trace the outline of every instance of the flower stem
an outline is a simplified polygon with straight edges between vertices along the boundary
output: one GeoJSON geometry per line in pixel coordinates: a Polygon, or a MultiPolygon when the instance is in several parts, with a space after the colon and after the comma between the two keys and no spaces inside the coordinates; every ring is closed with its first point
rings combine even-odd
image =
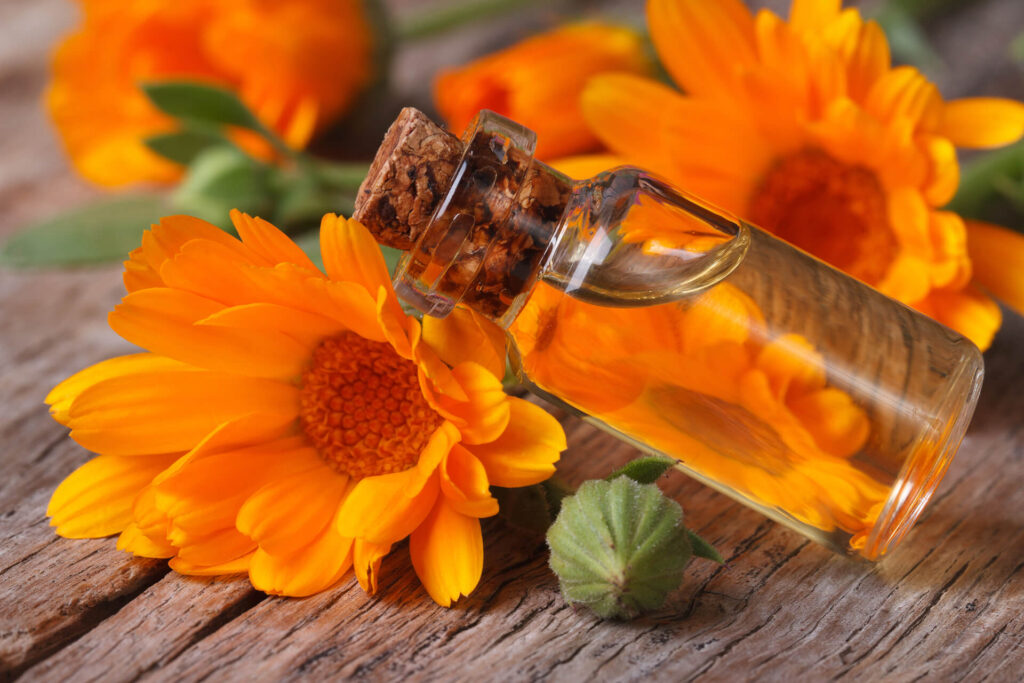
{"type": "Polygon", "coordinates": [[[538,0],[463,0],[457,4],[441,7],[436,5],[427,9],[418,11],[407,16],[399,17],[395,19],[395,35],[399,41],[422,39],[437,35],[473,22],[539,3],[538,0]]]}

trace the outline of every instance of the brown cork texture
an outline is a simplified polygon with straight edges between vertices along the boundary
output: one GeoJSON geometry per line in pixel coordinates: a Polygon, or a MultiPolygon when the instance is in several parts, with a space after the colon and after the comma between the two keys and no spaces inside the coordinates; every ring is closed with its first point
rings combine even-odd
{"type": "Polygon", "coordinates": [[[414,108],[408,107],[403,109],[387,132],[368,173],[358,192],[353,217],[366,225],[380,243],[402,250],[410,249],[429,222],[437,205],[445,195],[465,147],[458,138],[436,125],[425,114],[414,108]]]}

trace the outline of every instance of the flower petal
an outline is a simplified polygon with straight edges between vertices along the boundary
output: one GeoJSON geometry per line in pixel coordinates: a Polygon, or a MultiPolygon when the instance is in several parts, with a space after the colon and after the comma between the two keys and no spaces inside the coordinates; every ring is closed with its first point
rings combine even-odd
{"type": "Polygon", "coordinates": [[[196,564],[178,557],[172,558],[169,563],[171,569],[180,574],[195,576],[214,576],[232,574],[247,573],[253,556],[253,552],[219,564],[207,565],[196,564]]]}
{"type": "Polygon", "coordinates": [[[473,361],[485,367],[500,379],[505,376],[506,337],[504,331],[497,325],[469,309],[459,306],[443,319],[425,315],[422,325],[422,341],[429,345],[445,363],[453,367],[464,361],[473,361]]]}
{"type": "Polygon", "coordinates": [[[97,363],[74,374],[57,385],[45,398],[45,402],[50,405],[51,414],[56,421],[66,426],[68,422],[70,406],[76,397],[90,387],[104,380],[142,373],[166,370],[186,370],[187,366],[181,362],[151,353],[138,353],[113,358],[97,363]]]}
{"type": "Polygon", "coordinates": [[[498,513],[498,501],[491,496],[487,472],[479,460],[469,451],[457,443],[440,465],[439,472],[441,490],[455,511],[464,515],[480,518],[492,516],[498,513]]]}
{"type": "Polygon", "coordinates": [[[560,454],[567,446],[564,431],[556,419],[540,407],[521,399],[511,397],[509,401],[510,417],[507,428],[497,439],[489,443],[470,446],[466,449],[477,456],[486,471],[490,484],[505,487],[515,487],[531,485],[545,480],[553,474],[560,454]]]}
{"type": "Polygon", "coordinates": [[[179,452],[190,449],[223,422],[254,412],[263,414],[267,422],[279,425],[294,421],[298,410],[298,388],[269,380],[187,370],[147,372],[107,379],[83,391],[72,403],[67,424],[72,428],[71,437],[87,449],[108,455],[124,455],[179,452]]]}
{"type": "Polygon", "coordinates": [[[349,484],[348,477],[340,475],[321,461],[311,469],[270,481],[250,496],[238,511],[236,526],[239,531],[258,543],[260,548],[274,555],[288,555],[309,544],[334,520],[349,484]]]}
{"type": "Polygon", "coordinates": [[[269,594],[303,597],[325,590],[338,581],[352,565],[352,539],[339,535],[332,525],[328,525],[311,544],[297,551],[280,555],[273,555],[261,548],[254,553],[249,565],[249,575],[252,586],[269,594]]]}
{"type": "Polygon", "coordinates": [[[438,478],[435,474],[423,481],[416,467],[405,471],[391,474],[367,477],[359,481],[342,505],[337,521],[337,531],[343,536],[365,540],[382,545],[390,545],[408,536],[422,521],[430,511],[439,493],[438,478]]]}
{"type": "Polygon", "coordinates": [[[728,96],[734,87],[737,74],[756,64],[753,19],[750,12],[740,0],[651,0],[647,7],[648,24],[655,47],[665,66],[677,84],[690,94],[705,96],[728,96]]]}
{"type": "Polygon", "coordinates": [[[382,252],[370,233],[363,225],[354,219],[346,219],[333,214],[324,215],[321,225],[320,240],[321,251],[326,272],[331,280],[356,282],[364,286],[371,296],[375,296],[380,286],[391,290],[391,279],[382,252]]]}
{"type": "Polygon", "coordinates": [[[1024,104],[1013,100],[997,98],[978,97],[954,100],[946,103],[940,127],[938,132],[959,147],[986,148],[1002,146],[1019,140],[1024,134],[1024,104]]]}
{"type": "Polygon", "coordinates": [[[425,396],[432,406],[453,423],[459,430],[463,442],[471,444],[485,443],[496,439],[505,429],[509,420],[508,398],[505,394],[501,382],[483,366],[473,362],[464,362],[452,369],[452,375],[469,399],[463,402],[451,396],[425,391],[425,396]]]}
{"type": "Polygon", "coordinates": [[[155,541],[142,531],[136,523],[132,522],[121,532],[116,545],[117,549],[129,552],[136,556],[151,558],[166,558],[173,557],[178,550],[170,543],[155,541]]]}
{"type": "Polygon", "coordinates": [[[281,230],[263,219],[252,217],[235,209],[230,212],[230,217],[244,245],[270,263],[292,263],[319,275],[319,271],[304,251],[281,230]]]}
{"type": "Polygon", "coordinates": [[[107,318],[114,331],[127,340],[149,350],[202,368],[265,377],[288,379],[299,375],[308,359],[308,350],[297,342],[278,331],[254,334],[250,331],[194,324],[225,309],[221,304],[188,292],[163,288],[151,288],[128,294],[107,318]]]}
{"type": "Polygon", "coordinates": [[[477,519],[460,514],[450,505],[447,498],[442,495],[427,517],[410,536],[410,553],[415,571],[429,594],[439,605],[448,607],[462,595],[469,595],[478,584],[483,568],[483,545],[480,524],[477,519]]]}
{"type": "Polygon", "coordinates": [[[969,219],[966,223],[968,237],[967,246],[972,261],[975,280],[996,296],[1024,315],[1024,235],[1002,227],[969,219]]]}
{"type": "Polygon", "coordinates": [[[914,307],[968,338],[982,351],[989,347],[1002,321],[1002,313],[996,302],[972,285],[958,291],[935,290],[927,298],[917,303],[914,307]]]}
{"type": "Polygon", "coordinates": [[[130,457],[105,455],[90,460],[77,469],[58,486],[51,498],[47,510],[57,534],[69,538],[98,538],[122,532],[130,523],[133,502],[141,490],[161,471],[171,464],[178,456],[172,454],[130,457]]]}
{"type": "Polygon", "coordinates": [[[377,591],[382,559],[390,552],[391,544],[378,544],[357,538],[354,542],[354,568],[357,579],[363,590],[372,595],[377,591]]]}

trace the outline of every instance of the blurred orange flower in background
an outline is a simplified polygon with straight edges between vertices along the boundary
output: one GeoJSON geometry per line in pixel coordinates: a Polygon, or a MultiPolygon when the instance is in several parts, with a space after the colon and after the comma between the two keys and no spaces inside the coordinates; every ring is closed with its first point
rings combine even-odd
{"type": "Polygon", "coordinates": [[[441,72],[435,84],[435,101],[450,130],[460,134],[481,109],[493,110],[530,128],[538,134],[537,157],[546,158],[589,151],[599,146],[598,138],[586,127],[580,110],[579,97],[588,79],[598,73],[615,71],[646,75],[651,70],[641,35],[628,28],[597,23],[584,23],[563,27],[528,39],[502,51],[484,57],[465,66],[441,72]]]}
{"type": "Polygon", "coordinates": [[[964,222],[957,214],[939,209],[954,196],[960,177],[955,147],[992,147],[1011,143],[1024,135],[1024,103],[988,97],[944,102],[935,86],[911,66],[892,67],[887,40],[877,23],[864,21],[856,9],[841,10],[841,0],[793,0],[788,23],[766,9],[753,16],[740,0],[650,0],[648,18],[652,38],[663,63],[685,95],[651,79],[629,74],[597,75],[583,92],[582,109],[591,128],[618,157],[661,174],[677,185],[747,219],[963,333],[984,350],[1002,321],[997,304],[973,286],[964,222]]]}
{"type": "Polygon", "coordinates": [[[148,351],[96,363],[62,382],[46,397],[55,420],[71,428],[71,438],[98,455],[61,482],[46,511],[61,536],[77,538],[120,534],[118,547],[144,557],[171,557],[171,568],[185,574],[210,575],[247,572],[254,587],[269,593],[303,597],[330,587],[352,567],[363,588],[375,592],[382,558],[407,536],[414,569],[434,601],[446,606],[475,589],[483,567],[483,544],[479,519],[499,512],[489,486],[519,487],[549,478],[566,443],[560,423],[538,406],[504,393],[492,349],[481,355],[434,327],[430,335],[399,306],[380,250],[361,223],[328,215],[323,220],[320,243],[326,276],[295,243],[269,223],[236,212],[231,216],[240,240],[195,217],[168,217],[146,234],[125,265],[126,296],[108,318],[115,332],[148,351]]]}
{"type": "Polygon", "coordinates": [[[171,121],[150,104],[138,84],[160,79],[191,79],[233,89],[267,126],[277,131],[292,147],[302,148],[314,133],[341,115],[373,75],[372,55],[374,38],[361,0],[221,0],[215,3],[204,0],[131,0],[80,0],[84,16],[81,26],[58,47],[53,59],[53,77],[45,100],[71,160],[81,175],[99,185],[112,186],[141,181],[170,182],[181,176],[181,167],[154,154],[143,143],[144,138],[173,129],[171,121]]]}

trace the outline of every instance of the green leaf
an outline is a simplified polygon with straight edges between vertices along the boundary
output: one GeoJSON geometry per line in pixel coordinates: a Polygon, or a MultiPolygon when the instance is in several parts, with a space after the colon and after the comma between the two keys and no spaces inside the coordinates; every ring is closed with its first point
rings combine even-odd
{"type": "Polygon", "coordinates": [[[156,107],[163,112],[176,118],[220,125],[229,125],[238,126],[262,132],[263,126],[242,101],[231,91],[205,84],[188,81],[162,81],[142,84],[142,89],[156,107]]]}
{"type": "Polygon", "coordinates": [[[131,250],[139,246],[143,231],[169,211],[165,198],[147,195],[109,198],[59,215],[32,225],[11,237],[0,249],[0,263],[13,266],[76,265],[118,261],[126,258],[131,250]]]}
{"type": "Polygon", "coordinates": [[[724,559],[717,550],[713,546],[690,529],[687,529],[687,534],[694,556],[710,560],[719,564],[724,564],[724,559]]]}
{"type": "Polygon", "coordinates": [[[223,137],[211,132],[192,129],[187,129],[176,132],[152,136],[144,140],[145,144],[154,152],[171,161],[185,165],[192,163],[201,153],[212,147],[220,145],[234,146],[223,137]]]}
{"type": "Polygon", "coordinates": [[[274,198],[271,186],[272,168],[250,158],[239,150],[229,147],[213,147],[201,153],[189,167],[186,176],[172,198],[173,205],[182,212],[193,215],[218,225],[227,226],[229,212],[235,208],[254,215],[266,214],[273,206],[274,198]]]}
{"type": "Polygon", "coordinates": [[[656,482],[667,470],[676,464],[676,460],[663,456],[646,456],[634,460],[609,475],[605,480],[609,481],[624,476],[642,484],[648,484],[656,482]]]}

